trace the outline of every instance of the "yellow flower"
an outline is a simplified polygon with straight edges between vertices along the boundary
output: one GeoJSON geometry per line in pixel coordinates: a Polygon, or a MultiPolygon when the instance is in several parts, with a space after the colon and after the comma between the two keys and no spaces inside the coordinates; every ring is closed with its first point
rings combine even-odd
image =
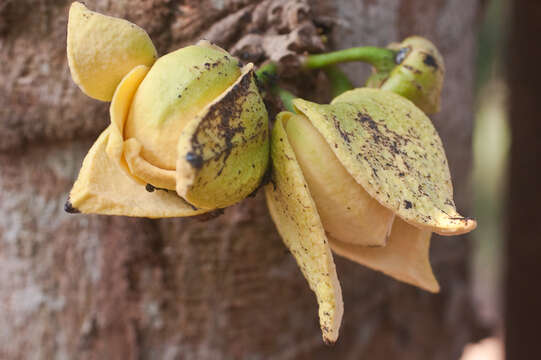
{"type": "Polygon", "coordinates": [[[349,91],[337,97],[328,105],[321,105],[300,99],[292,100],[297,113],[283,112],[279,114],[271,136],[272,183],[265,188],[269,210],[282,238],[296,259],[311,288],[318,298],[320,323],[325,342],[334,342],[337,338],[343,310],[342,296],[331,251],[400,280],[432,292],[439,292],[439,285],[432,272],[428,256],[431,232],[449,236],[472,231],[477,223],[458,214],[453,201],[453,190],[447,161],[441,141],[429,118],[409,100],[392,92],[376,89],[363,88],[349,91]]]}
{"type": "Polygon", "coordinates": [[[253,192],[259,185],[268,165],[268,116],[255,82],[252,63],[244,66],[224,50],[205,41],[172,52],[157,59],[156,51],[148,35],[140,28],[130,22],[89,11],[84,5],[74,2],[71,7],[69,16],[67,46],[69,65],[73,79],[86,94],[99,100],[111,101],[110,112],[111,124],[98,138],[86,157],[78,178],[73,187],[66,210],[87,213],[151,217],[190,216],[234,204],[253,192]]]}

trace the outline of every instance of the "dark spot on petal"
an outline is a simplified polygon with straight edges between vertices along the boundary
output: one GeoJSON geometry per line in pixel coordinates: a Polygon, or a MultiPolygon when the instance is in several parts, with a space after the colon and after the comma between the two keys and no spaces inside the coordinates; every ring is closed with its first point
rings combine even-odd
{"type": "Polygon", "coordinates": [[[193,152],[188,152],[186,155],[186,161],[188,161],[191,165],[193,168],[200,169],[203,165],[203,160],[202,156],[197,154],[193,152]]]}
{"type": "Polygon", "coordinates": [[[64,207],[65,212],[72,214],[80,213],[80,212],[77,208],[73,207],[72,203],[71,203],[70,199],[68,199],[65,204],[64,207]]]}
{"type": "Polygon", "coordinates": [[[404,205],[405,209],[409,209],[412,208],[412,203],[410,201],[406,200],[404,200],[404,205]]]}
{"type": "Polygon", "coordinates": [[[406,64],[402,66],[404,67],[403,68],[410,70],[411,72],[418,75],[422,74],[422,72],[418,69],[406,64]]]}
{"type": "Polygon", "coordinates": [[[438,65],[435,58],[431,55],[429,54],[425,54],[425,57],[423,62],[428,66],[435,68],[433,69],[438,69],[438,65]]]}
{"type": "Polygon", "coordinates": [[[147,183],[145,187],[146,191],[149,192],[153,192],[155,191],[155,187],[152,185],[148,183],[147,183]]]}
{"type": "Polygon", "coordinates": [[[149,183],[147,183],[145,187],[145,190],[149,192],[154,192],[155,190],[168,192],[168,189],[157,187],[149,183]]]}

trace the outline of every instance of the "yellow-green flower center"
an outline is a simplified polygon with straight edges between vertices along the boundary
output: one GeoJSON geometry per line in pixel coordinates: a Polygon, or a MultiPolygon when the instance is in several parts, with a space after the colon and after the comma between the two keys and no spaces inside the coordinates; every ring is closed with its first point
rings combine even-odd
{"type": "Polygon", "coordinates": [[[176,148],[180,133],[189,121],[237,80],[241,73],[238,65],[238,61],[219,49],[209,46],[194,45],[176,51],[159,58],[153,66],[139,87],[134,97],[124,131],[125,140],[134,138],[142,145],[141,156],[153,165],[166,170],[174,170],[177,158],[176,148]]]}

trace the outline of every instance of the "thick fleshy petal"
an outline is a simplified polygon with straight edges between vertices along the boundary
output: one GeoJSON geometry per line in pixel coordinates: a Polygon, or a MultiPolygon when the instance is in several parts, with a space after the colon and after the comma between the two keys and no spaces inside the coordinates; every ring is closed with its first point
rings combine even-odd
{"type": "Polygon", "coordinates": [[[260,183],[267,169],[269,159],[268,116],[255,82],[252,64],[248,64],[242,70],[242,74],[237,81],[210,104],[187,125],[180,136],[177,149],[178,158],[176,166],[177,176],[177,193],[195,206],[210,209],[226,207],[243,199],[255,190],[260,183]]]}
{"type": "Polygon", "coordinates": [[[421,288],[431,292],[439,292],[440,288],[432,270],[429,259],[429,251],[431,232],[426,230],[421,230],[409,224],[398,218],[396,218],[392,228],[390,237],[385,247],[376,248],[364,247],[346,243],[330,238],[329,239],[332,250],[337,254],[344,257],[375,270],[380,271],[387,275],[399,280],[421,288]]]}
{"type": "Polygon", "coordinates": [[[294,151],[323,225],[327,236],[331,236],[341,241],[364,246],[384,246],[388,237],[395,217],[392,211],[384,207],[366,192],[355,180],[343,166],[335,155],[326,141],[317,130],[304,115],[283,112],[277,115],[283,122],[290,143],[294,151]]]}
{"type": "Polygon", "coordinates": [[[194,208],[180,197],[173,191],[168,191],[151,188],[147,190],[146,186],[122,170],[117,161],[108,156],[106,149],[112,129],[112,124],[98,138],[85,158],[77,180],[70,193],[70,200],[71,210],[77,210],[83,213],[130,216],[156,218],[191,216],[203,213],[206,211],[194,208]]]}
{"type": "Polygon", "coordinates": [[[124,158],[127,164],[131,174],[132,174],[143,181],[157,187],[175,191],[176,185],[176,172],[173,170],[166,170],[155,166],[146,160],[141,154],[142,147],[136,138],[130,138],[124,142],[123,150],[124,158]]]}
{"type": "Polygon", "coordinates": [[[149,67],[142,65],[136,67],[123,78],[117,87],[113,96],[110,107],[111,131],[106,149],[109,156],[117,161],[119,165],[126,168],[123,160],[123,150],[124,144],[123,131],[126,119],[127,119],[132,100],[141,82],[148,72],[149,67]]]}
{"type": "Polygon", "coordinates": [[[337,339],[343,313],[343,305],[341,289],[337,276],[332,254],[314,202],[311,196],[296,158],[285,131],[282,121],[278,118],[273,129],[271,152],[273,164],[272,182],[265,187],[267,202],[272,217],[284,242],[295,258],[311,289],[315,292],[319,306],[319,318],[324,340],[328,343],[334,343],[337,339]]]}
{"type": "Polygon", "coordinates": [[[141,64],[135,68],[124,77],[118,86],[113,97],[110,108],[111,126],[111,130],[106,150],[108,155],[130,176],[137,178],[141,183],[149,183],[155,187],[168,189],[174,191],[176,184],[176,175],[175,171],[161,169],[151,164],[141,156],[141,144],[134,138],[124,140],[124,136],[123,132],[133,98],[140,84],[148,72],[149,68],[141,64]]]}
{"type": "Polygon", "coordinates": [[[71,6],[69,14],[67,42],[67,54],[72,77],[84,93],[93,98],[104,101],[110,101],[118,84],[125,75],[138,65],[145,65],[149,66],[154,63],[157,53],[152,41],[144,30],[134,24],[122,19],[107,16],[88,10],[82,3],[74,2],[71,6]]]}
{"type": "Polygon", "coordinates": [[[476,228],[476,222],[457,213],[453,200],[453,191],[450,174],[443,146],[437,133],[429,118],[410,101],[392,92],[366,88],[348,91],[338,97],[329,105],[321,105],[295,98],[294,104],[298,111],[306,115],[330,145],[335,154],[342,164],[355,179],[373,197],[384,206],[390,209],[409,223],[443,235],[454,235],[468,232],[476,228]]]}

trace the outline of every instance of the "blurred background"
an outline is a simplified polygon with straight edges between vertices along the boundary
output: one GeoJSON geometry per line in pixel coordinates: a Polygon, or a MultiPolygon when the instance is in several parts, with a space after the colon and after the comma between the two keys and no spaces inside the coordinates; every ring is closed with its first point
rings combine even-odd
{"type": "Polygon", "coordinates": [[[508,39],[509,25],[509,0],[488,0],[479,31],[476,62],[475,113],[473,139],[473,152],[474,156],[473,173],[474,213],[480,225],[472,234],[473,253],[470,264],[474,301],[479,318],[492,332],[491,336],[474,345],[468,345],[462,360],[504,360],[503,331],[503,291],[505,261],[503,252],[506,235],[505,206],[507,199],[509,156],[511,137],[509,123],[508,88],[505,76],[506,57],[504,51],[508,39]]]}
{"type": "Polygon", "coordinates": [[[539,306],[541,302],[539,280],[541,272],[541,249],[537,227],[536,209],[540,200],[540,187],[539,157],[541,153],[539,110],[540,94],[536,87],[541,77],[537,62],[541,53],[540,41],[531,36],[539,31],[541,8],[539,2],[523,1],[490,0],[486,2],[486,8],[478,38],[475,114],[473,145],[474,155],[473,182],[475,197],[474,207],[480,226],[473,234],[473,252],[471,267],[474,302],[480,319],[490,330],[491,335],[480,342],[466,347],[463,359],[531,359],[540,357],[538,341],[536,334],[540,318],[539,306]]]}

